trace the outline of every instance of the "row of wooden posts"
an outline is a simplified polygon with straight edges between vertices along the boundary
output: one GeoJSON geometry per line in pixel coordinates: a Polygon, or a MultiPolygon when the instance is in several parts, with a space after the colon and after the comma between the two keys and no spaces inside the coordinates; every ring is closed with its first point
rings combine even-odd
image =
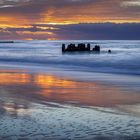
{"type": "MultiPolygon", "coordinates": [[[[90,43],[86,44],[82,43],[80,43],[76,46],[75,44],[70,44],[66,46],[66,44],[62,44],[62,52],[100,52],[101,48],[99,45],[95,45],[94,48],[91,48],[91,44],[90,43]]],[[[111,53],[111,50],[108,50],[108,53],[111,53]]]]}
{"type": "Polygon", "coordinates": [[[62,52],[66,52],[79,51],[93,51],[100,52],[100,47],[101,46],[97,45],[91,50],[91,45],[88,43],[87,45],[83,43],[81,43],[76,46],[75,44],[71,44],[67,45],[67,48],[65,44],[62,44],[62,52]]]}

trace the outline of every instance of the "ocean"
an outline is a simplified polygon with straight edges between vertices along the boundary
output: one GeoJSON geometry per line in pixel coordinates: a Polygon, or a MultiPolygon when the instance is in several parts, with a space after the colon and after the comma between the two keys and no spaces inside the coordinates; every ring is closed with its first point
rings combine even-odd
{"type": "Polygon", "coordinates": [[[140,139],[140,41],[120,41],[104,40],[73,41],[41,41],[37,40],[31,41],[19,41],[15,40],[14,43],[0,43],[0,139],[7,139],[11,140],[22,139],[38,139],[63,140],[61,139],[86,140],[93,140],[104,139],[108,140],[115,139],[117,140],[140,139]],[[76,44],[81,43],[90,43],[92,48],[96,45],[101,45],[101,53],[62,53],[61,47],[63,43],[67,44],[74,43],[76,44]],[[108,53],[109,48],[112,52],[108,53]]]}
{"type": "Polygon", "coordinates": [[[96,40],[94,41],[15,41],[15,43],[8,44],[4,43],[0,43],[0,65],[4,65],[25,66],[33,66],[45,68],[59,68],[63,71],[64,70],[68,70],[82,72],[87,72],[87,71],[91,72],[112,73],[122,74],[135,75],[140,75],[140,41],[110,41],[108,40],[104,41],[96,40]],[[92,48],[93,47],[97,44],[101,46],[101,52],[100,54],[88,53],[71,53],[63,54],[61,50],[62,43],[69,44],[69,43],[73,43],[77,44],[81,42],[86,43],[91,43],[92,48]],[[112,54],[108,54],[108,49],[112,49],[112,54]]]}

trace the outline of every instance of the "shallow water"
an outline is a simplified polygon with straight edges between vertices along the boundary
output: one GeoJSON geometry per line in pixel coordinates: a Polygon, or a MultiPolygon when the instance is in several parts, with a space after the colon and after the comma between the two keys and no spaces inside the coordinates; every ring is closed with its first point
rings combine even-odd
{"type": "Polygon", "coordinates": [[[49,74],[39,73],[29,73],[25,71],[17,70],[1,70],[0,73],[0,136],[1,139],[46,139],[103,139],[135,139],[140,137],[140,94],[138,91],[134,92],[125,89],[119,86],[109,85],[99,83],[95,82],[78,81],[69,79],[59,76],[49,74]]]}
{"type": "Polygon", "coordinates": [[[48,106],[39,104],[31,103],[25,105],[25,109],[21,102],[13,106],[17,108],[12,108],[12,105],[9,107],[4,106],[6,110],[1,114],[0,123],[0,132],[1,138],[6,139],[18,139],[22,138],[29,139],[44,139],[42,138],[51,139],[94,139],[92,138],[99,139],[122,139],[131,138],[135,139],[140,137],[140,118],[136,117],[133,117],[123,113],[111,113],[107,111],[98,110],[98,108],[94,109],[84,108],[67,105],[63,105],[55,104],[59,107],[48,106]]]}
{"type": "Polygon", "coordinates": [[[0,44],[0,139],[7,139],[11,140],[22,139],[68,139],[118,139],[140,139],[140,61],[140,49],[139,45],[140,41],[83,41],[84,42],[90,42],[92,47],[96,44],[102,45],[102,49],[100,54],[91,54],[87,53],[81,54],[62,54],[61,49],[61,44],[64,42],[67,44],[73,42],[77,43],[82,41],[56,41],[54,42],[44,41],[17,41],[12,44],[0,44]],[[112,54],[107,53],[108,48],[112,50],[112,54]]]}

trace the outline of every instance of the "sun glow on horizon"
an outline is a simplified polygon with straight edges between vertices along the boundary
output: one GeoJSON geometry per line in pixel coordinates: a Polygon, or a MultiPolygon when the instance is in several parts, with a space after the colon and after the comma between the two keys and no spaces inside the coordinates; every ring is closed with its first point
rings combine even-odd
{"type": "MultiPolygon", "coordinates": [[[[88,40],[91,36],[87,37],[88,33],[88,26],[86,25],[87,30],[81,28],[81,24],[104,24],[108,23],[119,24],[133,24],[137,23],[140,24],[140,15],[139,17],[140,10],[139,8],[140,4],[139,0],[125,0],[91,1],[76,0],[60,1],[62,0],[57,1],[47,0],[48,1],[42,0],[43,1],[29,0],[24,1],[16,0],[7,0],[0,3],[0,40],[11,39],[23,40],[34,39],[40,40],[46,39],[51,40],[62,39],[83,39],[78,36],[83,34],[83,38],[86,36],[88,40]],[[77,34],[77,38],[76,37],[77,34]]],[[[93,30],[93,40],[95,35],[93,30]]],[[[98,37],[98,32],[97,35],[98,37]]],[[[104,35],[103,38],[104,40],[104,35]]]]}

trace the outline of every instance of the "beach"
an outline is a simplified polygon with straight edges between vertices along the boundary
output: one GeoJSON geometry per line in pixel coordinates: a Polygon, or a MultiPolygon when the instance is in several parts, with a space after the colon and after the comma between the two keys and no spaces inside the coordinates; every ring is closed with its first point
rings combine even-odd
{"type": "Polygon", "coordinates": [[[20,42],[13,44],[0,44],[0,126],[0,139],[12,140],[21,139],[45,139],[49,140],[75,139],[82,140],[114,139],[118,140],[131,139],[140,139],[140,93],[139,58],[139,52],[138,42],[121,42],[123,45],[120,50],[116,47],[120,42],[111,41],[108,45],[106,41],[100,43],[105,47],[101,53],[97,55],[89,54],[77,54],[73,55],[61,54],[60,47],[58,47],[63,42],[46,42],[47,46],[51,46],[51,49],[44,44],[44,41],[38,43],[30,41],[32,42],[20,42]],[[106,50],[114,45],[113,54],[107,54],[106,50]],[[130,45],[135,44],[134,52],[130,51],[129,45],[130,45]],[[125,56],[123,62],[121,56],[125,56]],[[7,46],[5,49],[4,45],[7,46]]]}

